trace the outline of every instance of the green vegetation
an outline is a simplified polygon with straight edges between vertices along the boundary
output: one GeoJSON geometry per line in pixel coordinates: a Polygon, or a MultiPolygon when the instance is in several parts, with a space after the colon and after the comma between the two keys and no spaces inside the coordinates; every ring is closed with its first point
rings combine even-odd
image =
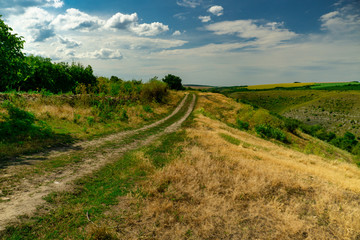
{"type": "Polygon", "coordinates": [[[272,138],[282,142],[287,143],[289,142],[284,133],[284,132],[277,128],[275,128],[270,125],[259,124],[261,125],[255,125],[255,130],[261,137],[266,138],[272,138]]]}
{"type": "Polygon", "coordinates": [[[240,145],[241,143],[241,141],[236,138],[231,136],[227,134],[221,133],[219,133],[220,138],[221,137],[228,142],[235,145],[240,145]]]}
{"type": "Polygon", "coordinates": [[[22,77],[23,66],[23,62],[24,56],[22,52],[23,46],[25,41],[20,36],[19,38],[16,34],[12,34],[12,28],[11,28],[5,24],[0,15],[0,61],[0,92],[8,88],[13,88],[22,77]]]}
{"type": "Polygon", "coordinates": [[[8,114],[3,114],[4,121],[0,123],[0,141],[8,141],[10,142],[23,141],[27,139],[38,138],[45,138],[51,136],[52,132],[46,125],[44,122],[40,122],[37,124],[35,124],[36,119],[34,115],[26,111],[20,109],[16,107],[8,101],[5,101],[2,105],[8,112],[8,114]]]}
{"type": "Polygon", "coordinates": [[[168,75],[164,77],[162,81],[168,84],[169,88],[175,90],[184,90],[184,88],[181,82],[182,82],[182,79],[180,77],[170,74],[168,74],[168,75]]]}

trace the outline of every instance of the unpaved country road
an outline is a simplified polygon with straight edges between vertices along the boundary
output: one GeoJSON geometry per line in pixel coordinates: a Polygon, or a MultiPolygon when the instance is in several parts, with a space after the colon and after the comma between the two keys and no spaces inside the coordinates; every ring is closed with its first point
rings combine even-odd
{"type": "MultiPolygon", "coordinates": [[[[0,201],[0,231],[5,229],[6,226],[16,222],[18,216],[25,215],[29,215],[35,211],[37,207],[45,203],[43,197],[54,191],[71,190],[73,181],[83,176],[88,175],[106,165],[118,160],[126,152],[140,147],[149,144],[162,135],[176,131],[189,116],[193,110],[196,99],[196,95],[192,94],[186,96],[175,110],[168,116],[161,120],[137,130],[123,132],[115,134],[99,139],[80,143],[76,145],[83,151],[92,150],[91,154],[80,162],[68,165],[58,170],[46,173],[45,175],[36,176],[23,179],[16,184],[16,188],[11,195],[7,197],[6,201],[0,201]],[[120,143],[122,139],[140,134],[145,133],[152,130],[156,133],[143,137],[141,140],[134,140],[125,144],[120,143]],[[116,143],[111,147],[104,147],[99,151],[94,153],[98,147],[111,143],[116,143]],[[156,132],[155,129],[163,124],[165,127],[156,132]],[[177,116],[175,123],[170,120],[176,115],[177,116]],[[168,122],[170,125],[164,125],[168,122]],[[179,118],[178,114],[182,113],[179,118]]],[[[41,155],[42,157],[46,156],[46,160],[65,154],[74,154],[77,150],[71,150],[65,151],[54,151],[49,154],[41,155]]],[[[18,166],[10,166],[15,169],[18,166]]]]}

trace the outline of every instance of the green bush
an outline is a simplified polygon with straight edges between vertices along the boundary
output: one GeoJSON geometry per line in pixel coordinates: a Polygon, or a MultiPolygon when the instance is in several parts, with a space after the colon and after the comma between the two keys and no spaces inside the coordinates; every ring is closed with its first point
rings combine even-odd
{"type": "Polygon", "coordinates": [[[152,108],[148,105],[144,105],[146,106],[143,106],[143,110],[146,112],[150,113],[154,113],[153,112],[152,108]]]}
{"type": "Polygon", "coordinates": [[[163,78],[162,81],[166,83],[169,87],[170,89],[177,90],[184,90],[184,88],[182,84],[182,79],[180,77],[170,74],[169,74],[163,78]]]}
{"type": "Polygon", "coordinates": [[[346,132],[343,137],[338,137],[332,140],[331,143],[336,146],[340,148],[349,152],[357,151],[356,148],[359,142],[356,139],[355,135],[349,132],[346,132]]]}
{"type": "Polygon", "coordinates": [[[149,82],[144,84],[142,89],[141,96],[142,100],[146,102],[153,102],[164,103],[166,100],[167,95],[168,97],[168,92],[167,85],[164,83],[158,80],[157,77],[152,78],[149,82]]]}
{"type": "Polygon", "coordinates": [[[0,122],[0,141],[5,141],[14,142],[18,141],[29,140],[33,138],[43,138],[51,136],[52,132],[50,128],[43,122],[36,120],[35,116],[31,113],[18,108],[6,100],[2,105],[6,109],[9,114],[2,114],[2,117],[5,121],[0,122]]]}
{"type": "Polygon", "coordinates": [[[263,138],[272,138],[280,141],[286,143],[290,142],[288,141],[284,132],[277,128],[273,128],[272,126],[268,125],[261,124],[256,126],[255,127],[255,131],[263,138]]]}
{"type": "Polygon", "coordinates": [[[249,128],[249,124],[248,122],[242,121],[238,119],[237,120],[237,128],[239,128],[241,130],[248,130],[249,128]]]}

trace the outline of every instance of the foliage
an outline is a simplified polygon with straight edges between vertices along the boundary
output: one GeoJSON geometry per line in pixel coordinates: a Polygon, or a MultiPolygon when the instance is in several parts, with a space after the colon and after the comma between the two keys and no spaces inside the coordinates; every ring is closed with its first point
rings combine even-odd
{"type": "Polygon", "coordinates": [[[154,101],[160,103],[164,103],[168,95],[167,86],[166,84],[158,80],[157,77],[153,77],[148,83],[144,84],[141,95],[142,99],[147,101],[150,102],[154,101]]]}
{"type": "Polygon", "coordinates": [[[168,84],[169,88],[175,90],[184,90],[184,88],[181,82],[182,82],[182,79],[180,77],[170,74],[169,74],[163,78],[162,81],[168,84]]]}
{"type": "Polygon", "coordinates": [[[2,16],[0,15],[0,91],[4,91],[9,89],[13,89],[16,87],[16,83],[20,80],[23,70],[23,64],[22,64],[24,56],[21,50],[23,49],[24,42],[21,37],[18,37],[17,34],[11,34],[12,29],[4,23],[4,22],[1,18],[2,16]]]}
{"type": "Polygon", "coordinates": [[[238,119],[237,120],[237,127],[241,130],[248,130],[249,128],[249,123],[244,121],[242,121],[238,119]]]}
{"type": "Polygon", "coordinates": [[[359,142],[356,139],[355,135],[349,132],[346,132],[343,137],[339,137],[332,140],[332,144],[336,146],[349,152],[357,151],[355,148],[359,142]]]}
{"type": "Polygon", "coordinates": [[[288,143],[288,141],[284,132],[277,128],[275,128],[269,125],[261,124],[255,126],[255,130],[261,137],[266,138],[272,138],[280,141],[286,143],[288,143]]]}
{"type": "Polygon", "coordinates": [[[70,65],[64,62],[58,63],[52,63],[51,59],[38,56],[27,56],[24,61],[27,67],[26,77],[21,81],[19,83],[17,87],[25,91],[45,89],[50,91],[54,93],[63,92],[68,92],[70,91],[75,92],[76,87],[81,84],[88,87],[96,85],[96,78],[93,74],[91,66],[85,67],[78,63],[78,64],[73,63],[70,65]]]}
{"type": "Polygon", "coordinates": [[[0,141],[13,142],[26,140],[34,138],[43,138],[51,136],[52,132],[50,128],[43,122],[39,122],[36,125],[36,119],[32,113],[23,110],[16,107],[6,100],[2,105],[7,111],[9,115],[1,114],[5,121],[0,122],[0,141]]]}

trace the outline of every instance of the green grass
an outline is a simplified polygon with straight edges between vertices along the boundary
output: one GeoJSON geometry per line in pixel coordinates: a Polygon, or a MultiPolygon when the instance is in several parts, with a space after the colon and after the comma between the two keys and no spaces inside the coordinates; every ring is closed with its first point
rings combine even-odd
{"type": "Polygon", "coordinates": [[[232,144],[237,145],[237,146],[241,144],[241,141],[236,138],[233,137],[229,135],[223,133],[219,133],[219,136],[223,138],[226,141],[232,144]]]}
{"type": "MultiPolygon", "coordinates": [[[[95,237],[86,232],[86,227],[90,224],[87,219],[87,212],[92,221],[97,222],[104,218],[104,212],[114,205],[118,203],[120,197],[134,191],[137,192],[142,191],[136,188],[137,183],[147,177],[150,172],[142,163],[142,159],[138,157],[138,152],[143,152],[145,157],[152,159],[152,163],[154,168],[162,167],[181,154],[182,150],[180,143],[186,140],[186,136],[185,131],[180,131],[162,136],[155,144],[136,150],[127,153],[114,163],[106,166],[89,177],[84,177],[76,181],[74,190],[71,192],[52,193],[46,197],[47,204],[39,209],[35,216],[30,218],[24,217],[21,224],[8,227],[0,236],[3,239],[91,239],[95,237]]],[[[171,125],[185,113],[183,112],[176,115],[156,130],[152,130],[146,133],[153,133],[153,131],[160,131],[163,127],[171,125]]],[[[190,97],[185,106],[189,105],[190,97]]],[[[186,121],[192,121],[191,118],[186,121]]]]}
{"type": "MultiPolygon", "coordinates": [[[[11,186],[15,183],[19,181],[26,176],[30,176],[41,175],[64,167],[68,165],[75,164],[82,161],[87,158],[93,158],[100,152],[112,151],[110,150],[120,148],[125,145],[133,143],[136,141],[142,140],[152,135],[162,132],[163,130],[177,121],[184,115],[188,108],[192,100],[191,94],[187,99],[183,107],[179,111],[179,112],[166,121],[159,125],[136,133],[128,136],[120,140],[106,143],[101,146],[96,146],[92,148],[77,151],[71,154],[67,155],[63,155],[46,160],[45,156],[42,161],[39,162],[24,170],[18,172],[6,181],[6,186],[0,182],[0,191],[11,193],[11,186]]],[[[156,159],[157,159],[156,167],[160,167],[164,164],[161,159],[160,154],[156,159]]],[[[167,145],[163,145],[163,149],[165,149],[167,145]]]]}

